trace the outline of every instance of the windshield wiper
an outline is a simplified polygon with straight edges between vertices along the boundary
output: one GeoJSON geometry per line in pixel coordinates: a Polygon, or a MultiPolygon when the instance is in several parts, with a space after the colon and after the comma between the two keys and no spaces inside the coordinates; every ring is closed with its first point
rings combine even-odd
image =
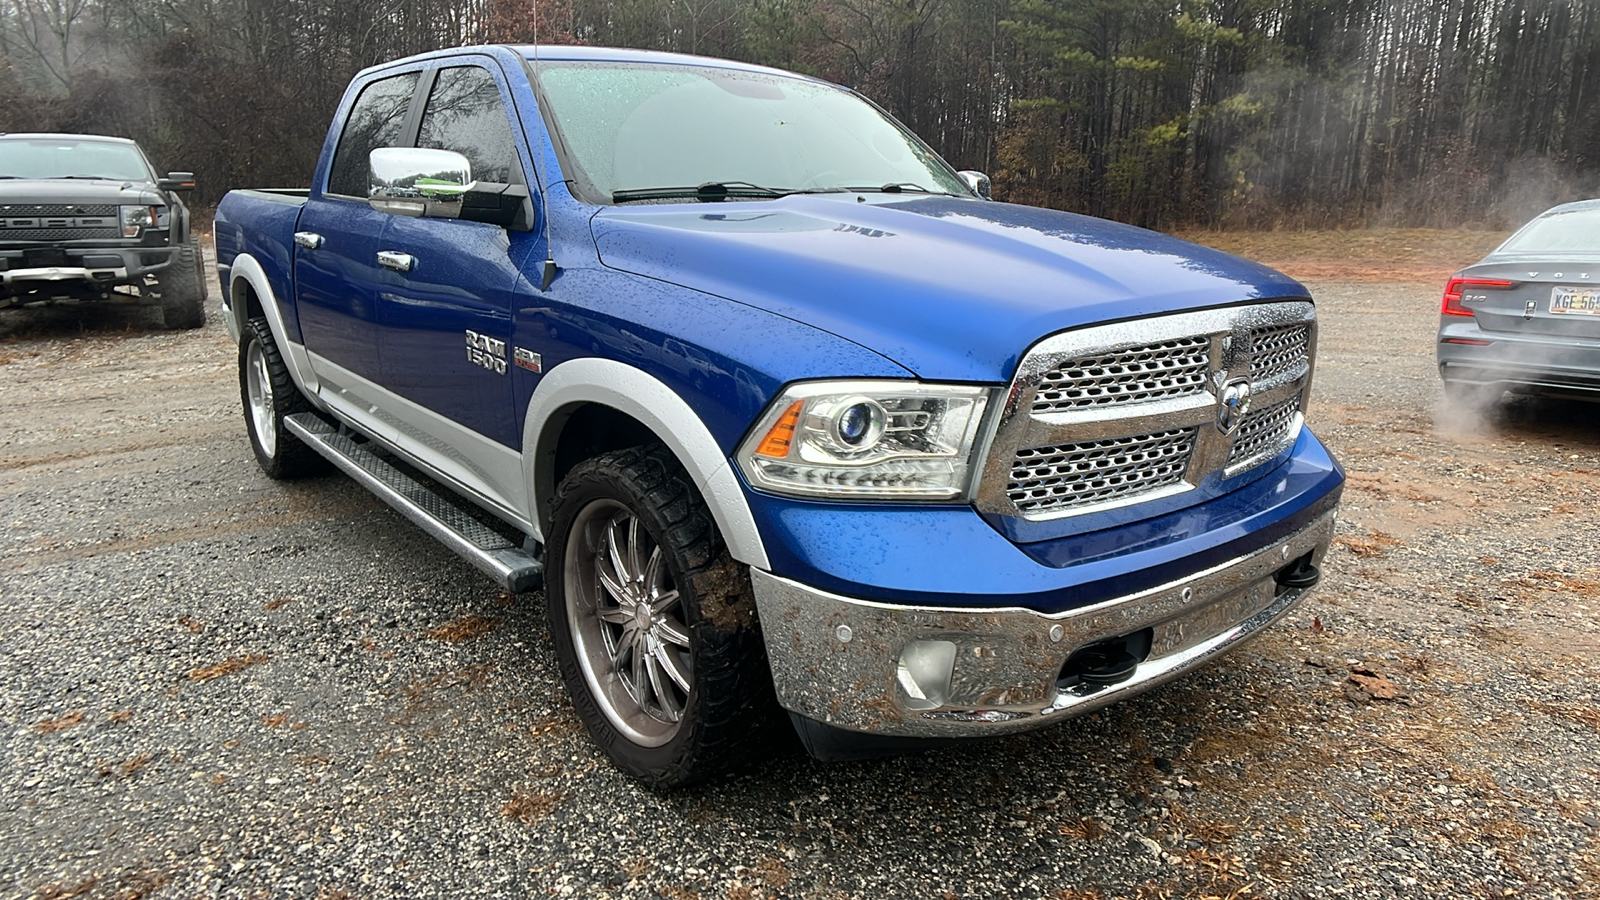
{"type": "Polygon", "coordinates": [[[74,175],[52,176],[52,179],[65,179],[121,181],[126,179],[120,179],[109,176],[95,175],[76,174],[74,175]]]}
{"type": "Polygon", "coordinates": [[[662,199],[692,198],[705,202],[718,202],[730,198],[744,198],[773,199],[793,194],[808,193],[835,192],[841,189],[795,189],[767,187],[743,181],[724,181],[720,182],[709,182],[693,187],[668,187],[618,190],[612,193],[612,203],[623,203],[632,201],[662,199]]]}
{"type": "Polygon", "coordinates": [[[871,192],[894,193],[910,192],[934,195],[955,196],[947,192],[933,190],[912,182],[901,182],[897,183],[889,183],[877,186],[852,186],[845,189],[854,192],[871,192]]]}

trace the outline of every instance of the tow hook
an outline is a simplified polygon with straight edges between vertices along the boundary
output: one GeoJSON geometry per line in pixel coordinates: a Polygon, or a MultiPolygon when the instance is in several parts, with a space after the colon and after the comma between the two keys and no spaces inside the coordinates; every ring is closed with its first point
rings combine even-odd
{"type": "Polygon", "coordinates": [[[1153,638],[1153,629],[1145,629],[1136,633],[1083,647],[1073,653],[1064,664],[1057,679],[1058,689],[1078,688],[1080,693],[1086,693],[1126,681],[1133,677],[1139,664],[1150,654],[1153,638]]]}
{"type": "Polygon", "coordinates": [[[1308,552],[1278,571],[1275,577],[1278,587],[1275,595],[1280,596],[1290,590],[1306,590],[1316,585],[1320,581],[1321,571],[1311,562],[1312,554],[1308,552]]]}

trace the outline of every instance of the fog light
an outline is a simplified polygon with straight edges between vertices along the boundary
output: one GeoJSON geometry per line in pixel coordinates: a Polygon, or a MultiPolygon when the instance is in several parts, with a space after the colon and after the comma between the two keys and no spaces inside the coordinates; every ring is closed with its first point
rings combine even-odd
{"type": "Polygon", "coordinates": [[[898,662],[897,679],[907,698],[907,707],[920,710],[933,709],[944,705],[949,697],[953,665],[956,653],[956,644],[948,641],[914,641],[904,646],[898,662]]]}

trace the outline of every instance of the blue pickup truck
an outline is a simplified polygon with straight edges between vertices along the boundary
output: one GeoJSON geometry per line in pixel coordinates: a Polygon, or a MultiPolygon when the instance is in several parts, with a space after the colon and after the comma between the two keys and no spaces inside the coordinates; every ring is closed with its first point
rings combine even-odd
{"type": "Polygon", "coordinates": [[[1271,269],[1146,230],[1065,213],[990,201],[984,175],[957,171],[866,98],[816,79],[717,59],[595,48],[496,46],[447,50],[373,67],[356,76],[337,111],[309,190],[232,191],[218,207],[215,230],[225,319],[238,342],[242,403],[253,452],[268,477],[289,479],[336,465],[514,593],[541,588],[561,675],[589,732],[619,767],[652,786],[684,785],[746,759],[787,720],[816,757],[842,758],[1035,728],[1133,695],[1212,660],[1276,621],[1316,584],[1333,531],[1344,473],[1305,425],[1318,325],[1306,288],[1271,269]]]}

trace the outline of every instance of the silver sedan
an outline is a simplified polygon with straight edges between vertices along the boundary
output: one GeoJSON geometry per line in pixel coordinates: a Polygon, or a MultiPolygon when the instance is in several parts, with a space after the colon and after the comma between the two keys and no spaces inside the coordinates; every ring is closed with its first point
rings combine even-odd
{"type": "Polygon", "coordinates": [[[1446,397],[1461,404],[1482,406],[1497,401],[1506,391],[1600,400],[1600,199],[1557,205],[1536,217],[1478,263],[1458,271],[1449,279],[1443,298],[1436,351],[1446,397]]]}

